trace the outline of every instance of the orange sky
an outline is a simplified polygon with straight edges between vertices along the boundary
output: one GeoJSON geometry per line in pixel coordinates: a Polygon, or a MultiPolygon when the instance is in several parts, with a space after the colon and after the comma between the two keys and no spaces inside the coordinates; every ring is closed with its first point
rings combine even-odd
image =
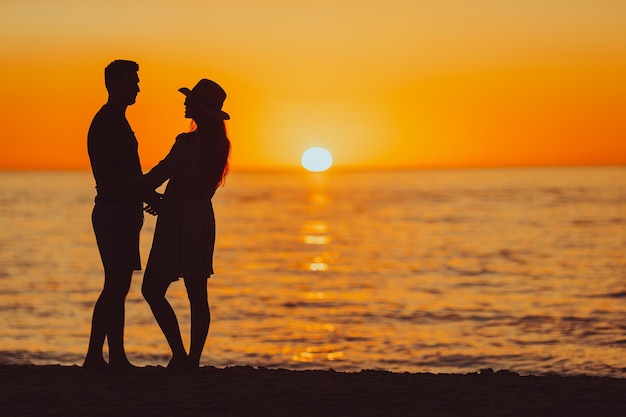
{"type": "Polygon", "coordinates": [[[278,169],[299,166],[300,154],[310,146],[323,146],[332,151],[336,167],[382,168],[399,167],[626,164],[626,3],[622,0],[432,0],[320,0],[309,4],[284,0],[233,0],[216,5],[206,1],[3,0],[0,7],[0,169],[87,169],[86,133],[92,117],[106,99],[102,70],[113,58],[134,59],[140,64],[141,93],[127,114],[140,143],[143,168],[147,170],[166,154],[176,134],[187,129],[179,86],[191,87],[203,76],[220,82],[229,94],[224,107],[232,116],[227,126],[233,144],[232,169],[278,169]]]}

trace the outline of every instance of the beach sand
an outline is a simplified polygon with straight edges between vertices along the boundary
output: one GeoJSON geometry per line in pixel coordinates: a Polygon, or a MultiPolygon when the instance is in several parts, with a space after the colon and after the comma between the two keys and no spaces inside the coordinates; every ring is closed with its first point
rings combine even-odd
{"type": "Polygon", "coordinates": [[[619,378],[576,376],[522,376],[512,372],[487,370],[466,374],[393,373],[382,371],[363,371],[356,373],[325,371],[299,371],[246,367],[213,368],[205,366],[195,373],[173,374],[160,367],[144,367],[127,374],[102,374],[87,372],[78,366],[0,365],[0,415],[5,417],[24,416],[273,416],[489,416],[626,416],[626,379],[619,378]]]}

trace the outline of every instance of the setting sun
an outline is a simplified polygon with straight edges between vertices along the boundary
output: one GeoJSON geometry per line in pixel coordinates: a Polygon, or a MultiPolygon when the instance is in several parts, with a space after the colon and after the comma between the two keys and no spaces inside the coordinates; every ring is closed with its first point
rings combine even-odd
{"type": "Polygon", "coordinates": [[[307,170],[311,172],[321,172],[325,171],[331,167],[333,160],[332,156],[330,152],[324,148],[318,147],[310,148],[303,153],[301,160],[302,166],[307,170]]]}

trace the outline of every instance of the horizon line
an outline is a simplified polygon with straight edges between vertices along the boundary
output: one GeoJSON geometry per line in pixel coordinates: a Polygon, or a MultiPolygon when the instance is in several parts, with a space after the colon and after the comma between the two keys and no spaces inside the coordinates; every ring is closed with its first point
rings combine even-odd
{"type": "MultiPolygon", "coordinates": [[[[516,164],[488,165],[424,165],[402,166],[372,166],[368,167],[358,166],[344,166],[332,167],[326,171],[320,172],[310,172],[302,167],[294,166],[270,167],[231,167],[230,172],[255,173],[291,173],[298,172],[314,174],[320,174],[336,172],[342,173],[347,172],[381,172],[404,171],[450,170],[511,169],[534,169],[543,168],[547,169],[566,168],[611,168],[626,167],[626,163],[611,163],[607,164],[589,163],[587,164],[536,164],[520,165],[516,164]]],[[[62,167],[34,168],[36,167],[18,168],[6,168],[0,167],[0,172],[6,173],[15,172],[91,172],[91,168],[87,167],[82,168],[62,167]]]]}

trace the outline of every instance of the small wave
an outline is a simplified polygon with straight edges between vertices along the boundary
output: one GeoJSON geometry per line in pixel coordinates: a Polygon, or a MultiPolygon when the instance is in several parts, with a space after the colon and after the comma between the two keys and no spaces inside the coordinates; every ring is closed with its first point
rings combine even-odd
{"type": "Polygon", "coordinates": [[[554,339],[550,340],[511,340],[510,342],[517,345],[522,346],[526,346],[547,345],[557,345],[562,342],[559,340],[554,339]]]}
{"type": "Polygon", "coordinates": [[[497,368],[508,367],[509,364],[518,362],[523,355],[475,355],[453,354],[449,355],[436,354],[432,355],[426,355],[416,361],[416,365],[420,366],[438,368],[444,367],[445,368],[473,369],[480,368],[497,368]]]}
{"type": "Polygon", "coordinates": [[[622,346],[626,346],[626,339],[620,339],[618,340],[608,341],[600,344],[607,346],[615,346],[617,345],[622,346]]]}
{"type": "Polygon", "coordinates": [[[626,298],[626,291],[621,291],[619,292],[609,293],[599,294],[589,295],[586,297],[593,298],[626,298]]]}
{"type": "Polygon", "coordinates": [[[82,362],[84,358],[80,355],[76,354],[40,351],[14,350],[16,351],[0,351],[0,364],[15,364],[19,365],[26,364],[37,364],[35,365],[51,364],[74,365],[82,362]]]}
{"type": "Polygon", "coordinates": [[[283,307],[291,309],[296,308],[324,308],[343,307],[347,307],[351,305],[351,303],[335,301],[319,301],[289,301],[282,304],[283,307]]]}

